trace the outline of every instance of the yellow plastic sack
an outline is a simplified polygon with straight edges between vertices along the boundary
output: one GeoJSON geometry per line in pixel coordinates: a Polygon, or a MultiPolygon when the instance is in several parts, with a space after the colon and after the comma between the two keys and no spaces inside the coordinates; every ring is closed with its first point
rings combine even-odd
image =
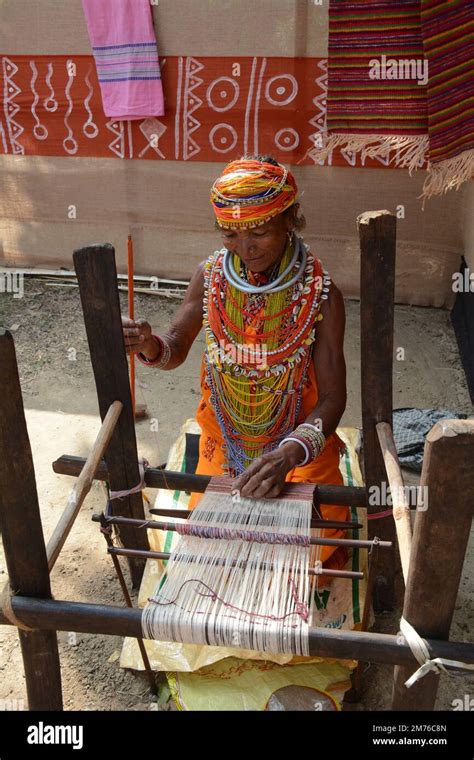
{"type": "Polygon", "coordinates": [[[282,666],[272,662],[244,660],[231,657],[192,673],[167,673],[171,694],[179,710],[196,711],[253,711],[295,709],[321,711],[340,710],[344,692],[350,687],[350,676],[351,668],[337,661],[325,660],[325,662],[282,666]],[[278,696],[281,689],[285,690],[285,696],[278,696]],[[289,686],[305,688],[288,690],[289,686]]]}

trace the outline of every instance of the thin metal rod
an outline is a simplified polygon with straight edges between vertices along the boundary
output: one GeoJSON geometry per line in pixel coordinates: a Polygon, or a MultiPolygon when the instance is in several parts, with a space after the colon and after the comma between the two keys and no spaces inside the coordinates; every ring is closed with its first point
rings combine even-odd
{"type": "MultiPolygon", "coordinates": [[[[135,637],[141,654],[145,670],[149,683],[151,691],[155,696],[158,692],[156,682],[145,647],[144,642],[142,637],[135,637]]],[[[115,571],[126,603],[129,608],[133,608],[133,604],[125,581],[119,559],[115,553],[110,552],[115,571]]],[[[104,536],[108,549],[114,548],[113,541],[111,536],[112,528],[103,527],[101,531],[104,536]]]]}
{"type": "MultiPolygon", "coordinates": [[[[369,563],[365,598],[361,623],[361,631],[367,631],[370,619],[370,614],[377,571],[377,565],[379,550],[378,542],[375,542],[369,554],[369,563]]],[[[366,663],[360,660],[352,676],[352,688],[351,701],[360,701],[363,674],[366,663]]]]}
{"type": "MultiPolygon", "coordinates": [[[[121,547],[108,548],[108,553],[120,556],[135,556],[144,557],[152,559],[169,560],[171,556],[171,553],[150,551],[125,549],[121,547]]],[[[332,577],[339,577],[358,580],[362,580],[364,576],[362,572],[348,571],[327,569],[323,568],[319,571],[309,568],[308,575],[326,575],[332,577]]],[[[244,568],[248,564],[243,560],[241,563],[244,568]]],[[[218,564],[226,564],[225,560],[221,560],[218,564]]],[[[199,561],[201,562],[202,558],[198,557],[199,561]]],[[[231,566],[235,566],[235,561],[231,566]]],[[[260,566],[264,567],[264,563],[260,566]]]]}
{"type": "MultiPolygon", "coordinates": [[[[352,547],[363,549],[368,549],[372,547],[375,542],[369,540],[324,538],[311,536],[309,539],[309,545],[335,546],[352,547]]],[[[163,522],[156,526],[159,530],[178,532],[178,524],[163,522]]],[[[114,516],[115,517],[105,517],[106,522],[110,522],[117,524],[121,524],[122,518],[114,516]]],[[[388,547],[393,546],[391,542],[381,541],[377,543],[381,547],[388,547]]],[[[101,521],[101,515],[93,515],[93,521],[97,522],[101,521]]],[[[252,537],[252,531],[247,531],[248,535],[252,537]]],[[[286,533],[281,535],[286,537],[286,533]]],[[[149,521],[143,521],[144,524],[149,521]]]]}

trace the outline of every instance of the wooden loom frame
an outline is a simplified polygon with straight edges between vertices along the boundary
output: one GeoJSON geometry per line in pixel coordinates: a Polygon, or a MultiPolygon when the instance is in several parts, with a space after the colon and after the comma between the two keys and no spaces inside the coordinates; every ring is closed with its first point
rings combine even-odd
{"type": "MultiPolygon", "coordinates": [[[[112,490],[131,489],[140,479],[130,389],[121,328],[114,251],[111,245],[88,247],[74,253],[103,426],[88,460],[64,455],[52,465],[55,472],[79,477],[65,511],[46,548],[42,529],[31,450],[26,425],[13,340],[9,331],[0,329],[0,381],[3,391],[0,407],[0,517],[12,595],[4,593],[0,624],[18,625],[30,709],[62,710],[61,676],[56,632],[60,630],[141,637],[141,610],[52,599],[49,574],[94,478],[108,481],[112,490]]],[[[393,517],[369,521],[372,535],[391,542],[396,533],[406,587],[403,615],[425,639],[431,657],[442,657],[474,664],[474,645],[448,641],[449,633],[472,516],[469,488],[472,481],[474,454],[474,421],[439,422],[427,436],[421,485],[429,488],[429,509],[417,512],[412,545],[409,505],[403,497],[394,503],[393,517]],[[444,556],[442,597],[438,596],[439,558],[444,556]],[[456,504],[456,520],[452,519],[451,503],[456,504]]],[[[388,482],[392,490],[403,483],[392,435],[392,366],[395,264],[395,217],[387,211],[366,213],[358,219],[361,244],[361,282],[371,284],[361,288],[361,339],[362,407],[366,487],[315,486],[315,502],[367,507],[369,487],[388,482]]],[[[355,659],[396,665],[392,709],[433,709],[440,675],[429,673],[408,690],[403,683],[419,667],[405,638],[395,635],[316,628],[309,631],[309,646],[311,655],[355,659]]],[[[373,568],[374,600],[378,609],[390,609],[394,603],[395,546],[373,568]]],[[[145,485],[203,492],[209,481],[209,477],[168,472],[159,467],[146,471],[145,485]]],[[[144,567],[143,553],[149,549],[146,531],[136,531],[131,524],[121,526],[121,540],[132,555],[129,560],[133,586],[138,587],[144,567]]],[[[141,492],[111,503],[113,514],[141,521],[145,519],[141,492]]]]}

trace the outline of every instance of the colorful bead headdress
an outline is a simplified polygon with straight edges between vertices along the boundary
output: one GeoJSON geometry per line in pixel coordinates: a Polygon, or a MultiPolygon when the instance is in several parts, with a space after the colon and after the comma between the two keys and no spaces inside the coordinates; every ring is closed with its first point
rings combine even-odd
{"type": "Polygon", "coordinates": [[[296,182],[291,172],[281,164],[275,165],[265,162],[241,159],[229,163],[212,187],[210,197],[219,226],[225,229],[234,229],[255,227],[263,224],[284,211],[295,203],[298,191],[296,182]]]}

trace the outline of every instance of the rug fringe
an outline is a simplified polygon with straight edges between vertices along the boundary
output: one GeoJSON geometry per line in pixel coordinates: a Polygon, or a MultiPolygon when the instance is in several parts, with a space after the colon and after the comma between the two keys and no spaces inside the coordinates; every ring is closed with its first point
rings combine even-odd
{"type": "Polygon", "coordinates": [[[474,177],[474,149],[470,149],[454,157],[439,162],[434,164],[430,162],[428,169],[428,174],[423,185],[423,191],[420,197],[424,200],[433,196],[447,193],[449,190],[454,189],[458,190],[463,183],[474,177]]]}
{"type": "Polygon", "coordinates": [[[363,161],[367,158],[385,158],[395,151],[390,163],[397,159],[397,165],[403,168],[408,168],[409,172],[420,168],[427,159],[429,143],[427,135],[365,135],[335,134],[323,136],[323,145],[314,147],[306,153],[315,163],[321,163],[328,159],[329,154],[337,148],[360,154],[363,161]]]}
{"type": "MultiPolygon", "coordinates": [[[[396,159],[398,167],[407,168],[410,174],[421,167],[428,160],[429,144],[429,139],[427,135],[406,136],[388,135],[358,135],[337,133],[323,136],[323,145],[314,147],[305,154],[317,164],[323,164],[335,149],[341,149],[360,154],[363,161],[367,158],[386,158],[391,152],[396,152],[390,161],[392,164],[396,159]]],[[[445,193],[452,189],[458,190],[463,183],[474,177],[474,149],[470,149],[452,158],[436,163],[428,162],[427,175],[423,185],[423,192],[419,197],[423,199],[423,208],[427,198],[445,193]]]]}

